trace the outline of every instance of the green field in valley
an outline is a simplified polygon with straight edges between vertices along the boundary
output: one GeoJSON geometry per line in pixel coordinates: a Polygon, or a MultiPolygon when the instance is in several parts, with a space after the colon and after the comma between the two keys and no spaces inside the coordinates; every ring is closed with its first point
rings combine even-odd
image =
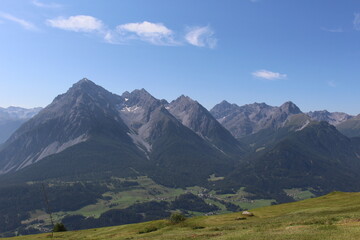
{"type": "MultiPolygon", "coordinates": [[[[158,239],[217,239],[276,240],[309,240],[328,239],[332,240],[337,239],[356,240],[360,239],[360,193],[349,193],[335,192],[324,196],[291,203],[259,208],[251,210],[255,216],[251,217],[244,217],[240,212],[213,216],[204,216],[189,218],[183,222],[178,224],[172,224],[167,220],[162,220],[143,223],[76,231],[72,231],[54,234],[54,239],[72,239],[76,240],[89,239],[99,240],[106,239],[141,239],[145,240],[158,239]]],[[[4,239],[22,240],[51,239],[49,232],[44,234],[32,235],[4,239]]]]}

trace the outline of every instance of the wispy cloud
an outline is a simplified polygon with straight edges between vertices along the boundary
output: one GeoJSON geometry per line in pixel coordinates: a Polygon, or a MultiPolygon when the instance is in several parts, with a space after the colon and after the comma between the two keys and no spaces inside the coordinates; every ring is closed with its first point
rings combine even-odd
{"type": "Polygon", "coordinates": [[[16,17],[13,15],[7,13],[1,12],[0,13],[0,18],[10,21],[11,21],[18,24],[24,28],[24,29],[34,31],[39,29],[32,23],[23,19],[16,17]]]}
{"type": "Polygon", "coordinates": [[[61,8],[62,6],[62,5],[55,3],[44,3],[38,0],[33,0],[32,3],[34,5],[41,8],[61,8]]]}
{"type": "Polygon", "coordinates": [[[208,26],[204,26],[206,27],[194,27],[188,28],[188,30],[185,36],[186,41],[190,44],[199,47],[204,47],[215,48],[217,43],[217,39],[214,36],[214,31],[208,26]]]}
{"type": "Polygon", "coordinates": [[[345,31],[343,29],[339,27],[340,28],[323,28],[325,27],[321,28],[323,31],[334,33],[341,33],[345,31]]]}
{"type": "Polygon", "coordinates": [[[104,29],[104,25],[101,20],[91,16],[82,15],[78,15],[76,16],[72,16],[67,18],[61,17],[53,19],[48,19],[46,22],[49,26],[69,31],[80,32],[92,32],[101,31],[104,29]]]}
{"type": "Polygon", "coordinates": [[[268,80],[277,80],[286,79],[287,77],[287,75],[286,74],[276,73],[278,72],[273,72],[266,70],[259,70],[254,72],[253,71],[252,75],[257,78],[260,78],[268,80]]]}
{"type": "Polygon", "coordinates": [[[121,24],[114,28],[110,28],[99,19],[92,16],[84,15],[76,15],[78,16],[61,17],[46,20],[46,25],[56,28],[69,31],[90,33],[101,37],[105,42],[113,44],[126,44],[135,41],[141,41],[160,46],[181,46],[186,45],[186,43],[199,47],[204,47],[215,48],[217,40],[214,36],[214,31],[209,26],[203,27],[188,27],[185,36],[175,32],[162,23],[156,23],[148,21],[127,23],[121,24]]]}
{"type": "MultiPolygon", "coordinates": [[[[155,45],[177,45],[173,37],[173,31],[168,28],[162,23],[155,23],[144,21],[145,22],[132,23],[128,23],[116,26],[116,33],[120,34],[120,38],[123,40],[132,39],[136,39],[148,42],[155,45]]],[[[114,35],[114,33],[111,34],[114,35]]],[[[112,33],[107,33],[110,34],[112,33]]]]}
{"type": "Polygon", "coordinates": [[[355,30],[360,31],[360,13],[355,13],[354,15],[353,26],[355,30]]]}
{"type": "Polygon", "coordinates": [[[333,88],[337,87],[336,86],[335,82],[331,81],[329,81],[327,82],[328,86],[329,86],[333,88]]]}

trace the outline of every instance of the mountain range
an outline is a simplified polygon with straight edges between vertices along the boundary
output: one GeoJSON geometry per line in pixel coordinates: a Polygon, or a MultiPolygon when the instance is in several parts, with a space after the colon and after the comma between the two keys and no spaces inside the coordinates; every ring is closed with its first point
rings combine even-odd
{"type": "MultiPolygon", "coordinates": [[[[264,103],[257,103],[240,106],[223,101],[209,111],[196,101],[183,95],[171,102],[155,98],[144,89],[136,90],[118,95],[110,92],[87,79],[83,79],[76,83],[65,93],[58,96],[45,109],[18,110],[16,116],[26,120],[0,147],[0,220],[1,232],[24,231],[34,228],[39,217],[32,214],[42,208],[39,188],[45,183],[52,195],[51,203],[55,212],[77,226],[88,226],[95,227],[98,220],[75,215],[82,209],[99,207],[106,216],[111,214],[105,211],[122,211],[132,222],[164,216],[168,212],[149,213],[131,218],[134,209],[151,209],[155,206],[144,202],[148,199],[168,199],[166,205],[170,209],[184,204],[176,203],[177,199],[192,199],[185,210],[196,209],[191,204],[200,204],[202,209],[215,209],[203,204],[217,203],[220,208],[235,210],[245,205],[239,199],[251,200],[267,199],[276,203],[292,201],[296,199],[289,195],[290,190],[319,196],[334,190],[360,191],[360,167],[360,118],[342,113],[331,113],[324,111],[304,113],[292,102],[287,102],[279,107],[270,106],[264,103]],[[146,197],[142,197],[140,203],[134,200],[121,206],[124,191],[130,195],[146,191],[146,197]],[[201,188],[200,199],[180,194],[194,191],[201,188]],[[5,224],[10,217],[12,224],[5,224]]],[[[9,108],[4,116],[11,116],[9,108]]]]}
{"type": "Polygon", "coordinates": [[[36,108],[28,109],[17,107],[0,108],[0,144],[6,141],[11,135],[16,130],[25,122],[31,118],[39,112],[42,108],[36,108]]]}

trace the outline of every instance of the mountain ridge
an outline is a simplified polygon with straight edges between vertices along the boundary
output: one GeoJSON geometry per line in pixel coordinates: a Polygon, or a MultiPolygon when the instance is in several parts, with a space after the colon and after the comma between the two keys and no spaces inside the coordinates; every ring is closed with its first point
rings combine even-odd
{"type": "Polygon", "coordinates": [[[224,101],[209,111],[198,102],[184,95],[170,102],[156,98],[144,89],[138,89],[118,95],[110,92],[87,79],[83,79],[71,86],[68,91],[56,97],[53,102],[19,128],[0,149],[0,231],[14,231],[30,224],[22,224],[40,220],[32,213],[40,209],[39,188],[44,183],[51,193],[53,204],[59,217],[70,221],[77,226],[96,226],[110,223],[105,219],[118,213],[126,219],[120,223],[124,223],[157,218],[170,214],[162,208],[173,209],[174,202],[184,199],[186,208],[190,215],[194,209],[213,209],[217,211],[237,211],[241,207],[253,201],[269,204],[293,201],[298,198],[288,193],[293,192],[309,197],[321,195],[334,190],[359,191],[360,187],[357,183],[360,179],[360,138],[348,138],[326,121],[315,121],[291,102],[286,102],[277,108],[263,103],[257,103],[240,106],[224,101]],[[95,212],[101,220],[96,220],[90,217],[95,212]],[[127,203],[122,202],[125,196],[131,196],[127,203]],[[74,198],[83,199],[73,204],[74,198]],[[11,218],[12,224],[4,224],[11,218]],[[14,213],[22,209],[20,215],[14,213]],[[215,200],[216,206],[211,207],[215,200]]]}

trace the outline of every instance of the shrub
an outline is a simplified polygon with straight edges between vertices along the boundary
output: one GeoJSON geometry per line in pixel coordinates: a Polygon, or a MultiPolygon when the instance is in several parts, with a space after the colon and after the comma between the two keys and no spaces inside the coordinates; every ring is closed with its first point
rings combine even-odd
{"type": "Polygon", "coordinates": [[[53,232],[62,232],[67,231],[67,230],[64,225],[63,223],[56,223],[54,227],[53,232]]]}
{"type": "Polygon", "coordinates": [[[186,220],[186,217],[182,214],[178,212],[174,212],[176,213],[172,213],[170,217],[170,222],[174,224],[176,224],[182,222],[186,220]]]}

